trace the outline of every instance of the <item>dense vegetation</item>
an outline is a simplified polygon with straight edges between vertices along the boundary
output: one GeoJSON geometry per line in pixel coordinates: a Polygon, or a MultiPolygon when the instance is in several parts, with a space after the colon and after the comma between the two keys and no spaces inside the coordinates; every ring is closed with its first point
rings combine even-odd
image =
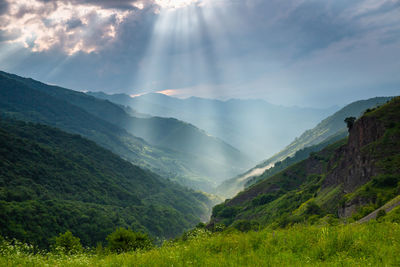
{"type": "Polygon", "coordinates": [[[335,143],[316,153],[312,153],[309,158],[291,166],[278,173],[251,186],[233,198],[227,200],[223,203],[214,207],[211,225],[220,223],[239,227],[256,228],[260,225],[270,225],[283,227],[301,222],[315,223],[322,221],[352,216],[352,220],[357,220],[373,211],[400,194],[400,153],[400,98],[398,97],[381,107],[366,112],[363,117],[356,121],[350,132],[349,139],[344,139],[335,143]]]}
{"type": "Polygon", "coordinates": [[[37,81],[2,72],[0,72],[0,112],[4,115],[22,120],[42,123],[56,127],[71,133],[79,134],[91,140],[139,166],[149,169],[164,177],[170,178],[193,188],[198,188],[211,192],[217,181],[237,174],[248,168],[250,163],[238,150],[191,125],[175,119],[157,118],[148,117],[144,118],[130,116],[124,108],[108,101],[95,98],[82,93],[55,86],[46,85],[37,81]]]}
{"type": "Polygon", "coordinates": [[[288,229],[274,230],[268,229],[256,232],[252,231],[244,233],[234,231],[210,234],[209,232],[202,230],[193,231],[191,236],[186,241],[167,242],[161,247],[146,251],[139,251],[120,254],[109,253],[101,248],[74,255],[49,253],[32,254],[27,246],[0,245],[0,265],[5,266],[122,266],[241,266],[398,266],[400,262],[400,227],[398,223],[386,222],[373,222],[362,225],[355,224],[334,226],[296,226],[288,229]]]}
{"type": "Polygon", "coordinates": [[[385,103],[392,98],[389,97],[377,97],[366,100],[356,101],[344,107],[332,115],[322,121],[312,129],[306,131],[281,151],[243,174],[223,182],[217,189],[220,194],[228,197],[232,197],[247,186],[263,179],[265,179],[288,166],[306,158],[310,152],[315,152],[320,150],[327,145],[338,138],[347,135],[347,129],[344,120],[349,117],[358,117],[362,115],[365,110],[372,109],[377,106],[385,103]],[[265,172],[263,172],[278,162],[284,163],[282,165],[265,172]],[[257,171],[257,175],[251,175],[255,170],[261,170],[261,174],[257,171]],[[296,151],[300,151],[298,155],[296,155],[296,151]]]}
{"type": "Polygon", "coordinates": [[[213,204],[204,194],[189,190],[129,163],[116,155],[77,135],[72,135],[44,125],[28,123],[2,118],[0,124],[0,234],[47,248],[52,237],[69,230],[81,239],[83,244],[93,246],[98,242],[104,241],[106,236],[118,226],[142,231],[161,238],[173,237],[203,220],[207,219],[209,207],[213,204]]]}

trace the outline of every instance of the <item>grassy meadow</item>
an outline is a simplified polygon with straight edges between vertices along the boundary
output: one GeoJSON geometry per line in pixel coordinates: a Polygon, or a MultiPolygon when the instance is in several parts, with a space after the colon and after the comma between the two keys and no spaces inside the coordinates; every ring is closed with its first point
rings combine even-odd
{"type": "Polygon", "coordinates": [[[171,241],[165,242],[162,246],[145,251],[137,251],[118,254],[113,254],[100,247],[73,255],[58,254],[54,252],[31,252],[32,248],[27,245],[21,244],[12,245],[3,241],[1,248],[0,266],[221,266],[347,266],[400,266],[400,224],[391,222],[378,222],[374,221],[364,224],[354,224],[331,226],[295,226],[285,229],[265,229],[257,232],[253,231],[245,233],[229,230],[219,233],[211,233],[202,229],[197,229],[191,232],[185,240],[171,241]]]}

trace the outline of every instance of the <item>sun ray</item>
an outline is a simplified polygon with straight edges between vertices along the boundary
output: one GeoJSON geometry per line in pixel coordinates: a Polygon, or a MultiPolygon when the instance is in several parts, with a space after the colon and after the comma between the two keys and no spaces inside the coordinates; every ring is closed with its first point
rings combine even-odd
{"type": "Polygon", "coordinates": [[[176,9],[185,7],[201,2],[198,0],[155,0],[155,3],[162,8],[171,9],[176,9]]]}

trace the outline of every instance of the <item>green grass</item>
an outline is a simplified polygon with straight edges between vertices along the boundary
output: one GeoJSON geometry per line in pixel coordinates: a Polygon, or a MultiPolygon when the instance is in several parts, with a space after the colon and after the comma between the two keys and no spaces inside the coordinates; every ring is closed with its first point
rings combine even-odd
{"type": "Polygon", "coordinates": [[[122,254],[113,254],[90,252],[78,255],[57,255],[49,253],[35,254],[23,252],[24,248],[18,248],[11,246],[2,249],[2,256],[0,256],[0,266],[396,266],[400,265],[400,225],[396,223],[384,222],[379,223],[375,221],[367,224],[358,224],[334,226],[295,226],[287,229],[275,230],[265,230],[258,232],[226,232],[213,234],[200,230],[186,241],[168,242],[161,247],[146,251],[140,251],[122,254]]]}

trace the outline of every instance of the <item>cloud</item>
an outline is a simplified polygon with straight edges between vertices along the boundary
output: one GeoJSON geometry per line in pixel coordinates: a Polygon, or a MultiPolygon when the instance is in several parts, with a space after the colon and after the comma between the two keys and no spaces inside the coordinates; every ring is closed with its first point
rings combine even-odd
{"type": "MultiPolygon", "coordinates": [[[[64,0],[53,1],[37,0],[8,0],[1,3],[0,8],[0,41],[11,43],[21,43],[27,48],[34,52],[39,52],[51,49],[58,49],[70,55],[79,52],[84,52],[88,53],[100,50],[116,39],[118,32],[120,26],[128,16],[133,16],[139,9],[137,5],[144,1],[98,1],[90,0],[82,1],[72,0],[68,1],[64,0]],[[7,8],[8,12],[4,12],[7,8]]],[[[146,1],[149,5],[153,2],[146,1]]],[[[144,6],[138,5],[143,8],[144,6]]]]}
{"type": "Polygon", "coordinates": [[[3,0],[0,4],[0,41],[5,42],[22,43],[25,47],[30,49],[34,52],[38,52],[53,49],[59,49],[70,55],[80,52],[95,52],[100,50],[116,39],[121,24],[129,17],[134,17],[141,12],[146,12],[159,13],[160,8],[176,8],[191,4],[198,2],[198,0],[181,0],[177,1],[163,0],[3,0]]]}
{"type": "Polygon", "coordinates": [[[306,103],[311,96],[333,101],[335,94],[341,96],[351,86],[359,88],[400,83],[392,70],[399,69],[400,25],[400,1],[388,0],[286,0],[211,0],[187,1],[190,7],[167,12],[160,11],[161,6],[170,1],[142,0],[6,0],[6,5],[0,6],[0,50],[0,58],[6,70],[72,88],[134,94],[150,91],[175,90],[166,92],[182,97],[193,95],[208,97],[262,97],[274,102],[285,101],[306,103]],[[20,48],[6,50],[6,45],[20,48]],[[22,43],[26,48],[20,49],[22,43]]]}

